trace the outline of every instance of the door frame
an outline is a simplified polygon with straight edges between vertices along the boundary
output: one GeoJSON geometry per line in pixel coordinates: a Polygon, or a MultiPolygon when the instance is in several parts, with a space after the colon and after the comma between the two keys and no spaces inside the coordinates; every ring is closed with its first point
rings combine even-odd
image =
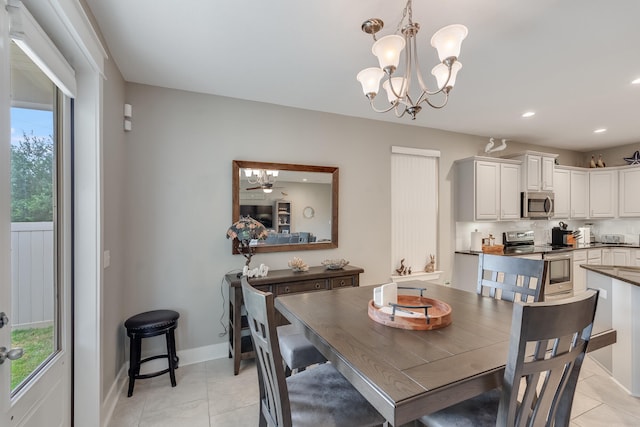
{"type": "MultiPolygon", "coordinates": [[[[79,373],[73,376],[73,423],[79,426],[90,425],[101,426],[104,422],[102,403],[102,362],[101,333],[103,272],[102,255],[102,116],[104,61],[107,57],[106,51],[78,0],[22,0],[24,4],[75,71],[77,90],[73,111],[73,136],[72,149],[73,169],[69,178],[72,183],[72,193],[73,255],[73,371],[79,373]]],[[[9,123],[9,89],[8,78],[2,77],[0,84],[0,121],[4,124],[9,123]]],[[[4,6],[0,12],[0,45],[8,45],[9,33],[6,6],[10,0],[0,0],[0,6],[4,6]]],[[[6,261],[0,259],[0,274],[6,275],[6,261]]],[[[0,243],[9,237],[4,229],[0,231],[0,243]]],[[[4,185],[0,191],[7,191],[4,185]]]]}

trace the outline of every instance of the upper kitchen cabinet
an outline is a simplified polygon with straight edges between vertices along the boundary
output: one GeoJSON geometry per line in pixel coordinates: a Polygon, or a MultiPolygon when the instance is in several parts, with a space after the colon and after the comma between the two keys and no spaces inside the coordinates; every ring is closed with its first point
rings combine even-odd
{"type": "Polygon", "coordinates": [[[570,192],[571,188],[570,181],[570,170],[560,167],[555,167],[554,174],[554,218],[566,219],[570,217],[570,192]]]}
{"type": "Polygon", "coordinates": [[[638,197],[638,190],[640,187],[640,167],[636,166],[622,169],[619,170],[619,217],[640,217],[640,197],[638,197]]]}
{"type": "Polygon", "coordinates": [[[525,152],[513,154],[505,157],[511,159],[520,160],[522,163],[521,175],[522,177],[521,181],[522,191],[554,191],[554,178],[555,160],[558,155],[533,151],[525,151],[525,152]]]}
{"type": "Polygon", "coordinates": [[[599,169],[589,171],[589,214],[590,218],[615,218],[617,211],[617,198],[618,176],[618,171],[614,169],[599,169]]]}
{"type": "Polygon", "coordinates": [[[457,219],[461,221],[476,221],[487,220],[491,221],[504,220],[515,220],[520,219],[520,189],[521,161],[517,160],[498,159],[483,157],[472,157],[456,161],[457,174],[456,181],[457,219]]]}
{"type": "Polygon", "coordinates": [[[589,209],[589,175],[587,171],[581,170],[570,170],[570,217],[576,219],[583,219],[588,217],[589,209]]]}

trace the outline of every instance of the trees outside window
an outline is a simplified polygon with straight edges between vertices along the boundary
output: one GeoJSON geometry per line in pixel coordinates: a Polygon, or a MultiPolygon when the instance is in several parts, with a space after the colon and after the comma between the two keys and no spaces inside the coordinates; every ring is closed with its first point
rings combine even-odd
{"type": "Polygon", "coordinates": [[[53,150],[53,142],[52,137],[41,137],[23,132],[23,137],[16,144],[11,144],[11,222],[48,222],[53,221],[53,150]]]}

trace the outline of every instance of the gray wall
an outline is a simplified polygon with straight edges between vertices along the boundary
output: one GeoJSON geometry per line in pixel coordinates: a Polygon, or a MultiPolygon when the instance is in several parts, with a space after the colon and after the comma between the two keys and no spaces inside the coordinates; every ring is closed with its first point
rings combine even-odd
{"type": "MultiPolygon", "coordinates": [[[[252,265],[266,264],[272,269],[287,268],[287,260],[299,255],[310,265],[317,265],[325,258],[344,258],[366,270],[360,284],[371,285],[389,280],[390,236],[390,146],[397,145],[441,150],[440,171],[440,223],[438,268],[445,271],[442,281],[450,280],[455,246],[455,227],[452,192],[453,181],[452,162],[457,159],[482,153],[488,138],[453,133],[397,124],[360,119],[136,84],[126,83],[126,98],[133,106],[133,130],[126,134],[125,174],[127,178],[125,210],[125,288],[123,298],[125,315],[161,307],[173,308],[181,313],[177,338],[179,349],[190,349],[226,341],[219,319],[226,324],[224,314],[227,289],[221,286],[224,274],[242,267],[243,258],[233,255],[225,233],[231,222],[231,163],[233,159],[336,166],[340,167],[340,247],[333,250],[261,254],[255,255],[252,265]]],[[[512,143],[501,155],[526,149],[544,150],[540,147],[512,143]]],[[[575,152],[562,151],[561,156],[567,163],[575,161],[575,152]]]]}
{"type": "Polygon", "coordinates": [[[126,212],[124,204],[127,175],[124,162],[126,151],[123,127],[123,105],[125,101],[125,83],[118,69],[110,59],[105,64],[103,116],[103,238],[104,250],[109,250],[111,255],[110,266],[104,269],[102,297],[103,314],[101,328],[102,366],[103,379],[102,386],[102,397],[106,396],[125,360],[124,353],[125,335],[123,325],[125,314],[123,307],[125,283],[124,270],[125,263],[124,252],[124,219],[126,212]]]}

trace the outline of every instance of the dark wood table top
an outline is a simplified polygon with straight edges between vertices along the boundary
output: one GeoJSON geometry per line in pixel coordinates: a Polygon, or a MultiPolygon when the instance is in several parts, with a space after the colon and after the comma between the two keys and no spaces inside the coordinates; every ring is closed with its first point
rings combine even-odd
{"type": "MultiPolygon", "coordinates": [[[[284,283],[307,280],[312,280],[345,276],[349,276],[364,273],[364,268],[348,265],[341,269],[331,270],[323,266],[311,266],[307,272],[294,272],[290,269],[273,270],[269,270],[267,277],[254,277],[249,279],[249,283],[255,286],[266,284],[280,283],[284,283]]],[[[240,278],[235,274],[226,274],[226,280],[231,286],[240,288],[241,284],[240,278]]]]}
{"type": "MultiPolygon", "coordinates": [[[[424,296],[444,301],[452,307],[452,324],[445,328],[429,331],[415,331],[392,328],[375,322],[368,317],[367,304],[373,297],[373,287],[341,289],[330,292],[284,296],[276,299],[276,308],[291,322],[305,328],[305,334],[336,367],[393,425],[399,425],[497,386],[501,383],[508,350],[512,310],[512,303],[481,297],[472,293],[428,283],[424,296]]],[[[413,284],[403,283],[408,286],[424,286],[424,281],[413,284]]]]}
{"type": "MultiPolygon", "coordinates": [[[[512,303],[493,299],[457,289],[424,282],[405,282],[403,286],[427,287],[424,296],[444,301],[452,307],[452,324],[444,328],[430,331],[417,331],[398,329],[379,324],[368,317],[367,306],[373,295],[373,287],[346,288],[333,291],[283,296],[275,300],[276,308],[292,323],[303,327],[306,336],[366,398],[370,401],[391,424],[397,426],[497,387],[501,385],[508,352],[512,314],[512,303]]],[[[607,331],[604,338],[597,340],[599,347],[615,342],[615,331],[607,331]]]]}

